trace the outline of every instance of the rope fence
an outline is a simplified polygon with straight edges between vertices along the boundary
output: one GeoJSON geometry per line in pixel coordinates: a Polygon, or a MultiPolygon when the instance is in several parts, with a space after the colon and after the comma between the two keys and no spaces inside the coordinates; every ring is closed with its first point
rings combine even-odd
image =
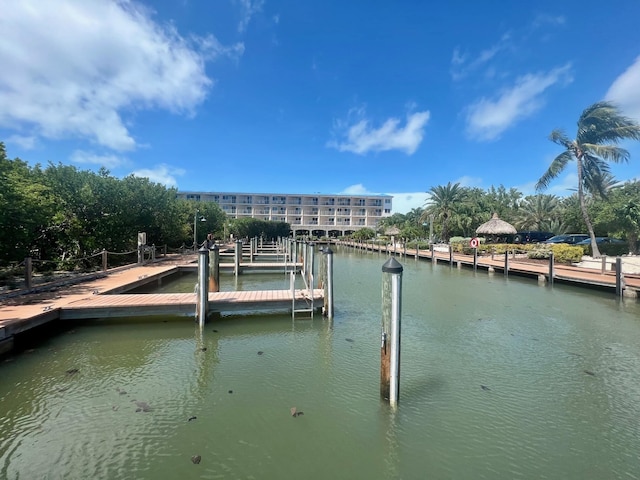
{"type": "Polygon", "coordinates": [[[187,248],[184,244],[176,248],[170,248],[166,245],[159,247],[152,245],[140,245],[138,249],[122,252],[116,252],[104,250],[82,257],[75,258],[63,257],[57,260],[43,260],[30,256],[18,263],[11,264],[0,269],[0,296],[4,296],[17,290],[21,291],[25,290],[30,291],[60,284],[72,283],[103,275],[109,270],[156,262],[160,259],[164,260],[167,256],[186,255],[195,253],[192,248],[187,248]]]}

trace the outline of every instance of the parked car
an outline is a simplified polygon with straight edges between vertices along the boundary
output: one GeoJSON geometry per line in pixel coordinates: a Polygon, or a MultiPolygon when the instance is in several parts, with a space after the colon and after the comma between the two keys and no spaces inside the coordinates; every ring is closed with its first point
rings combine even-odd
{"type": "MultiPolygon", "coordinates": [[[[596,237],[596,244],[600,246],[601,245],[623,245],[627,243],[626,241],[619,239],[607,237],[596,237]]],[[[575,244],[577,245],[590,245],[591,242],[590,237],[584,240],[575,244]]]]}
{"type": "Polygon", "coordinates": [[[554,234],[550,232],[532,231],[522,231],[516,233],[513,237],[513,243],[519,244],[530,243],[535,243],[542,242],[554,236],[554,234]]]}
{"type": "Polygon", "coordinates": [[[549,244],[553,244],[564,243],[574,245],[581,241],[589,239],[589,235],[585,234],[563,234],[561,235],[557,235],[550,238],[543,242],[549,244]]]}

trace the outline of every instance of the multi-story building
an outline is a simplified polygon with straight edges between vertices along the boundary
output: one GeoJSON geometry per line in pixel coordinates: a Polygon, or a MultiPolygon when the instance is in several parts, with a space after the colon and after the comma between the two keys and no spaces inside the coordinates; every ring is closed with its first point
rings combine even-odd
{"type": "Polygon", "coordinates": [[[367,227],[375,230],[380,220],[391,215],[393,197],[388,195],[332,195],[310,194],[237,193],[227,192],[179,192],[177,196],[188,200],[217,203],[229,218],[254,218],[263,220],[289,222],[294,235],[335,236],[347,235],[359,229],[367,227]]]}

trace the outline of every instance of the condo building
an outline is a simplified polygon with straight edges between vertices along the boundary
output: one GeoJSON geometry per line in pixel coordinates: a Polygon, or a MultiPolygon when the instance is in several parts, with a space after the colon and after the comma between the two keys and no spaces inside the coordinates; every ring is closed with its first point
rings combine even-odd
{"type": "Polygon", "coordinates": [[[311,194],[287,194],[220,192],[179,192],[177,197],[188,200],[217,203],[230,219],[253,218],[262,220],[286,222],[290,224],[293,235],[329,236],[333,237],[347,235],[365,227],[375,230],[381,219],[391,215],[393,197],[388,195],[333,195],[311,194]]]}

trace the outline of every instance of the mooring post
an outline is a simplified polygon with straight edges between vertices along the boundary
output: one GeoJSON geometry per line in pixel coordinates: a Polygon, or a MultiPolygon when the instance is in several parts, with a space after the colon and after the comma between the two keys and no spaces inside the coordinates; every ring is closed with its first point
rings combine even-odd
{"type": "Polygon", "coordinates": [[[406,258],[406,239],[403,238],[403,258],[406,258]]]}
{"type": "Polygon", "coordinates": [[[400,362],[401,309],[402,287],[402,276],[403,266],[392,257],[382,267],[383,276],[382,281],[382,321],[381,344],[381,379],[380,390],[382,398],[389,401],[391,406],[397,406],[399,395],[400,362]]]}
{"type": "Polygon", "coordinates": [[[308,249],[307,262],[309,267],[307,275],[308,283],[309,288],[312,294],[314,287],[314,280],[315,258],[315,243],[310,241],[307,247],[308,249]]]}
{"type": "Polygon", "coordinates": [[[206,320],[208,313],[208,281],[209,269],[208,262],[209,258],[207,249],[203,247],[198,250],[198,278],[197,301],[197,305],[199,326],[202,328],[206,320]]]}
{"type": "Polygon", "coordinates": [[[601,266],[601,274],[605,274],[606,270],[607,262],[607,256],[605,255],[603,255],[601,261],[602,261],[601,266]]]}
{"type": "Polygon", "coordinates": [[[453,266],[453,261],[454,257],[453,252],[453,248],[451,244],[449,244],[449,262],[451,269],[453,266]]]}
{"type": "Polygon", "coordinates": [[[212,292],[219,292],[219,245],[213,245],[209,252],[209,290],[212,292]]]}
{"type": "Polygon", "coordinates": [[[104,249],[102,251],[102,269],[103,271],[107,271],[107,251],[108,250],[104,249]]]}
{"type": "Polygon", "coordinates": [[[622,260],[620,256],[616,257],[616,264],[615,262],[616,270],[615,274],[616,282],[616,295],[620,296],[620,298],[623,294],[622,269],[622,260]]]}
{"type": "Polygon", "coordinates": [[[416,242],[415,253],[415,259],[418,260],[419,256],[419,244],[420,243],[416,242]]]}
{"type": "Polygon", "coordinates": [[[473,265],[474,273],[477,272],[478,256],[478,251],[477,247],[474,247],[473,250],[473,265]]]}
{"type": "Polygon", "coordinates": [[[31,289],[32,285],[33,272],[32,265],[32,258],[30,257],[26,257],[24,261],[25,267],[25,285],[27,289],[31,289]]]}
{"type": "Polygon", "coordinates": [[[249,262],[251,262],[252,264],[254,257],[254,249],[256,238],[257,237],[253,237],[250,239],[249,248],[249,262]]]}
{"type": "Polygon", "coordinates": [[[307,247],[307,243],[305,240],[301,246],[302,252],[301,250],[302,262],[303,266],[302,267],[303,273],[306,278],[307,272],[307,257],[308,251],[307,247]]]}
{"type": "Polygon", "coordinates": [[[553,287],[554,281],[555,272],[554,269],[554,253],[550,251],[549,260],[549,275],[548,273],[549,281],[549,285],[553,287]]]}
{"type": "Polygon", "coordinates": [[[333,294],[333,252],[330,247],[327,247],[324,252],[326,261],[326,277],[324,283],[324,313],[327,318],[332,319],[334,315],[333,294]]]}
{"type": "Polygon", "coordinates": [[[235,245],[235,252],[234,259],[235,263],[234,268],[235,272],[235,276],[238,276],[241,272],[240,265],[242,258],[242,253],[243,245],[241,240],[236,240],[235,245]]]}
{"type": "Polygon", "coordinates": [[[505,252],[504,257],[505,255],[504,262],[504,275],[508,277],[509,263],[508,248],[505,252]]]}

